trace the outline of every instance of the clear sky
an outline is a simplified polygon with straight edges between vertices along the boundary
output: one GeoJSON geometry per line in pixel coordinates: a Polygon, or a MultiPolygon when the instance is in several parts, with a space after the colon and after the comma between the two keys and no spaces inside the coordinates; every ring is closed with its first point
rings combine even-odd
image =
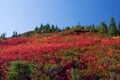
{"type": "Polygon", "coordinates": [[[109,24],[111,15],[112,16],[114,16],[117,25],[120,18],[120,0],[0,0],[0,34],[4,32],[6,32],[7,36],[11,36],[13,32],[13,31],[17,31],[18,33],[22,33],[26,31],[33,30],[38,24],[38,27],[41,23],[45,24],[48,23],[52,24],[57,25],[62,28],[68,26],[76,25],[80,22],[81,25],[88,25],[92,24],[99,25],[101,21],[105,21],[108,25],[109,24]]]}

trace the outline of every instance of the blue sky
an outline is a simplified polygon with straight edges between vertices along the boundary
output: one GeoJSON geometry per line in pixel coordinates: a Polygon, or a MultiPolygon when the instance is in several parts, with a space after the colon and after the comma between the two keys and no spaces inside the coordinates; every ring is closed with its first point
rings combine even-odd
{"type": "Polygon", "coordinates": [[[108,25],[109,24],[111,15],[112,16],[114,16],[117,25],[120,18],[120,0],[0,0],[0,34],[4,32],[6,32],[7,36],[11,36],[13,32],[13,31],[17,31],[18,33],[22,33],[27,31],[32,30],[36,27],[34,26],[40,25],[41,23],[45,24],[48,23],[52,24],[57,25],[62,28],[68,26],[76,25],[80,22],[81,25],[88,25],[92,24],[99,25],[101,21],[105,21],[108,25]]]}

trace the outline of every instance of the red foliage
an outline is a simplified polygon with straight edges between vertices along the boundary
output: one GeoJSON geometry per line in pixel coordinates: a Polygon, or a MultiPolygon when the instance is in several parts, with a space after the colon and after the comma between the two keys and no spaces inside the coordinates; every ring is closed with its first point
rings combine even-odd
{"type": "MultiPolygon", "coordinates": [[[[6,79],[5,77],[8,66],[11,61],[17,61],[15,60],[25,61],[29,63],[30,62],[34,61],[35,64],[45,64],[49,63],[59,65],[61,64],[65,69],[67,73],[67,69],[75,68],[73,67],[76,66],[78,67],[75,67],[81,70],[88,69],[86,68],[90,67],[88,64],[92,64],[91,65],[91,70],[98,70],[96,71],[102,70],[106,70],[110,68],[108,67],[113,65],[112,61],[110,61],[111,56],[115,59],[116,57],[116,63],[118,63],[120,62],[119,58],[120,54],[117,54],[118,48],[119,50],[119,45],[116,49],[116,44],[117,46],[120,42],[120,39],[104,38],[93,37],[77,36],[73,35],[75,36],[62,36],[64,37],[54,36],[48,37],[48,39],[46,41],[45,38],[37,39],[40,41],[36,41],[36,38],[13,38],[6,40],[0,40],[0,75],[2,75],[1,79],[0,80],[2,80],[2,78],[6,79]],[[76,54],[75,56],[77,55],[77,59],[75,58],[76,60],[72,59],[74,58],[73,54],[72,57],[68,55],[69,56],[64,55],[64,50],[73,50],[76,54]],[[106,61],[100,61],[101,57],[104,57],[106,61]],[[71,57],[71,59],[65,60],[69,57],[71,57]],[[75,63],[74,62],[74,61],[79,62],[79,64],[75,63]],[[115,45],[116,51],[116,52],[115,52],[114,47],[115,45]],[[111,50],[113,52],[110,54],[111,50]],[[60,57],[60,60],[57,60],[57,58],[59,59],[60,57]],[[115,53],[113,54],[114,51],[115,53]],[[75,47],[75,51],[74,49],[75,47]],[[116,55],[118,56],[115,56],[116,55]],[[112,64],[109,64],[110,63],[112,64]]],[[[64,76],[59,76],[61,75],[57,76],[61,78],[61,80],[65,80],[67,76],[68,79],[72,78],[71,77],[70,75],[64,76]]],[[[89,77],[98,76],[98,75],[94,73],[90,73],[85,75],[86,77],[89,76],[89,77]]],[[[120,67],[116,68],[116,70],[119,74],[120,72],[120,67]]],[[[94,78],[90,79],[92,80],[94,78]]]]}

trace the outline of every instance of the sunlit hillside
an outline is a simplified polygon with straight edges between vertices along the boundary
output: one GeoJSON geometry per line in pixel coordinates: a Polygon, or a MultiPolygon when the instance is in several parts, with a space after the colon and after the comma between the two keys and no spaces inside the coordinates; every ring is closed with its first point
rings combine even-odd
{"type": "Polygon", "coordinates": [[[45,33],[39,34],[35,33],[28,36],[20,35],[22,36],[6,39],[1,39],[0,42],[0,80],[29,80],[30,78],[33,80],[108,80],[112,79],[119,80],[120,78],[120,38],[104,37],[99,37],[97,33],[95,32],[91,32],[83,30],[81,31],[83,32],[73,32],[70,30],[66,30],[66,31],[50,33],[45,33]]]}

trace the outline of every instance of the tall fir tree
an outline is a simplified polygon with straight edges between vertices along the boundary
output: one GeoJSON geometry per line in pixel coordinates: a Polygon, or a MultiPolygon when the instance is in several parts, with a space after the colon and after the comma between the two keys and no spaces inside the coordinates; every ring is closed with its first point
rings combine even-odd
{"type": "Polygon", "coordinates": [[[76,27],[78,28],[81,28],[80,21],[76,27]]]}
{"type": "Polygon", "coordinates": [[[39,33],[40,31],[40,30],[38,26],[36,26],[34,30],[35,33],[39,33]]]}
{"type": "Polygon", "coordinates": [[[120,37],[120,21],[119,19],[118,28],[118,34],[120,37]]]}
{"type": "Polygon", "coordinates": [[[109,29],[108,27],[108,32],[109,36],[113,37],[111,36],[117,36],[117,30],[115,22],[114,17],[111,17],[110,24],[109,29]]]}
{"type": "Polygon", "coordinates": [[[50,24],[46,23],[48,24],[44,25],[45,29],[46,32],[50,32],[51,26],[50,28],[50,24]]]}
{"type": "Polygon", "coordinates": [[[51,25],[51,32],[54,32],[55,30],[55,29],[54,25],[51,25]]]}
{"type": "Polygon", "coordinates": [[[105,22],[101,22],[101,24],[99,28],[98,32],[100,36],[104,36],[107,35],[108,30],[107,27],[107,26],[105,22]]]}
{"type": "Polygon", "coordinates": [[[57,32],[61,31],[57,25],[55,27],[55,32],[57,32]]]}
{"type": "Polygon", "coordinates": [[[96,30],[95,29],[95,25],[93,23],[92,26],[90,28],[90,32],[95,32],[96,30]]]}
{"type": "Polygon", "coordinates": [[[12,37],[17,37],[18,35],[16,31],[13,31],[13,33],[12,37]]]}
{"type": "Polygon", "coordinates": [[[44,25],[41,23],[40,27],[40,31],[44,29],[44,25]]]}
{"type": "Polygon", "coordinates": [[[6,39],[6,33],[2,33],[0,36],[0,38],[5,39],[6,39]]]}

